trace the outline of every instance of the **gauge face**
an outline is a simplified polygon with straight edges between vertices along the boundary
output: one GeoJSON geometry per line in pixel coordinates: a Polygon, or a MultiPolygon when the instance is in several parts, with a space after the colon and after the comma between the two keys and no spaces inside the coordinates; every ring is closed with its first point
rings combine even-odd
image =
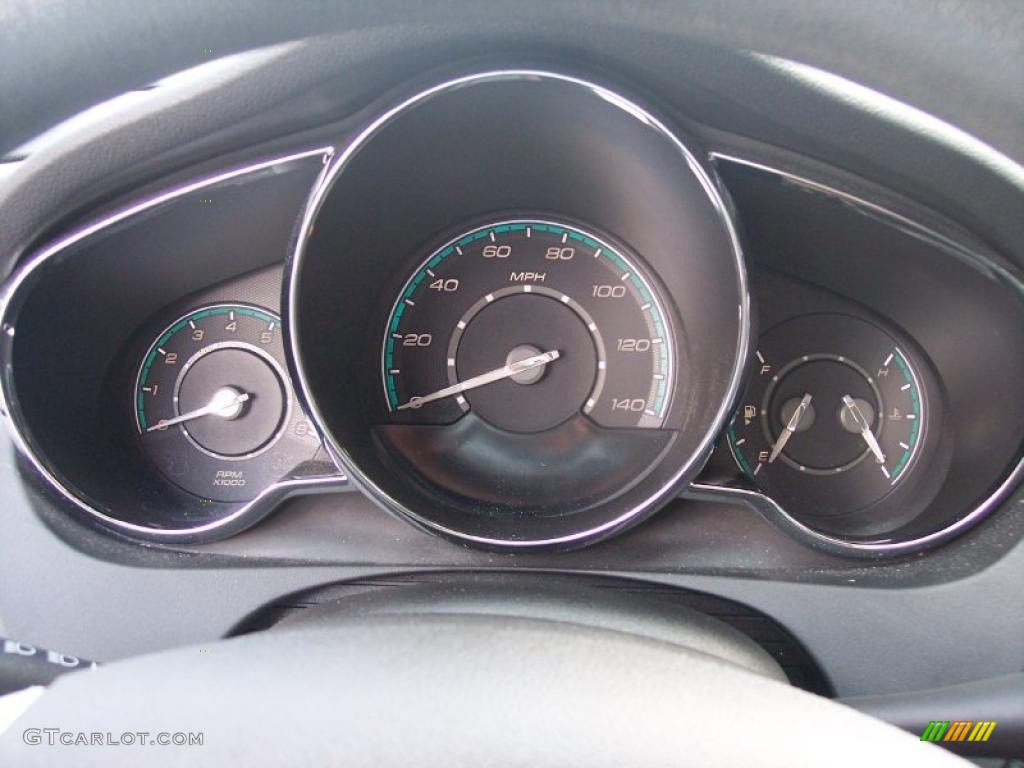
{"type": "Polygon", "coordinates": [[[387,317],[381,357],[386,423],[377,427],[378,438],[417,476],[484,511],[529,512],[540,508],[563,514],[584,509],[644,476],[672,439],[674,431],[664,428],[674,386],[675,338],[662,301],[638,258],[610,239],[562,222],[522,219],[477,226],[431,251],[405,282],[387,317]]]}
{"type": "Polygon", "coordinates": [[[608,240],[564,223],[523,219],[483,225],[458,236],[431,253],[411,275],[395,300],[387,321],[381,361],[384,396],[392,423],[449,425],[471,412],[493,427],[513,433],[535,433],[551,429],[579,414],[602,428],[658,429],[664,422],[674,385],[673,332],[660,299],[636,257],[608,240]]]}
{"type": "Polygon", "coordinates": [[[255,498],[262,490],[315,453],[319,443],[294,402],[282,364],[283,350],[279,317],[257,307],[232,304],[199,308],[176,320],[149,346],[138,371],[133,401],[136,424],[143,452],[167,478],[186,491],[211,501],[242,502],[255,498]]]}
{"type": "Polygon", "coordinates": [[[728,433],[729,445],[738,464],[758,488],[791,512],[812,516],[834,516],[865,509],[884,499],[911,471],[925,432],[926,410],[920,380],[906,354],[891,337],[872,324],[850,316],[825,314],[800,317],[779,325],[761,338],[751,381],[728,433]]]}
{"type": "Polygon", "coordinates": [[[286,289],[290,368],[331,455],[350,481],[381,506],[436,533],[487,548],[576,547],[614,534],[656,512],[693,479],[724,426],[742,376],[749,330],[746,278],[734,225],[703,150],[693,149],[641,106],[600,86],[550,72],[507,71],[474,74],[422,91],[380,117],[332,160],[305,213],[288,269],[286,289]]]}

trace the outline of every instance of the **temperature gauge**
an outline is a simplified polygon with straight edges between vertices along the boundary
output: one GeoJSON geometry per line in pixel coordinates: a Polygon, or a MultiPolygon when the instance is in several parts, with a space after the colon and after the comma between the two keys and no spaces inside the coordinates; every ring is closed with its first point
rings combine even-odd
{"type": "Polygon", "coordinates": [[[868,508],[886,497],[910,473],[924,437],[926,406],[919,378],[909,358],[893,338],[871,323],[847,315],[821,314],[799,317],[777,326],[761,339],[752,376],[741,405],[728,432],[729,445],[738,464],[757,487],[789,511],[814,516],[835,516],[868,508]]]}

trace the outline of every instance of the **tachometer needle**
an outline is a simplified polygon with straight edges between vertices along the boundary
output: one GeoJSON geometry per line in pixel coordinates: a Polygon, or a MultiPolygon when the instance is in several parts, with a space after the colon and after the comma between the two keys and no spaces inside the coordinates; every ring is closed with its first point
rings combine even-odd
{"type": "Polygon", "coordinates": [[[232,419],[238,416],[241,411],[241,405],[250,399],[250,395],[231,387],[222,387],[216,391],[206,405],[170,419],[161,420],[147,428],[146,432],[165,429],[171,426],[189,421],[209,415],[215,415],[225,419],[232,419]]]}
{"type": "Polygon", "coordinates": [[[784,429],[775,442],[772,448],[768,461],[769,463],[773,463],[785,446],[792,435],[797,429],[803,416],[812,400],[812,394],[806,393],[797,406],[787,423],[784,429]]]}
{"type": "Polygon", "coordinates": [[[427,395],[412,397],[408,402],[398,406],[396,410],[418,408],[427,403],[435,401],[511,377],[546,364],[558,359],[561,355],[557,349],[531,356],[479,375],[470,378],[427,395]]]}
{"type": "Polygon", "coordinates": [[[859,429],[862,437],[875,457],[878,464],[884,464],[886,458],[862,411],[854,400],[850,395],[844,395],[842,399],[843,404],[848,410],[856,425],[859,429]]]}

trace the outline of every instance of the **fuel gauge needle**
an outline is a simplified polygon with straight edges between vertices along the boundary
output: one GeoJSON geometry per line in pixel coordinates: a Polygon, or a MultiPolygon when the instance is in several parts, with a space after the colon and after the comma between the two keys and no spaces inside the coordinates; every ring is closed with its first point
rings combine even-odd
{"type": "Polygon", "coordinates": [[[850,395],[844,395],[842,399],[843,404],[848,410],[856,425],[860,429],[860,433],[875,458],[878,464],[884,464],[886,458],[862,411],[854,400],[850,395]]]}
{"type": "Polygon", "coordinates": [[[778,456],[782,451],[792,435],[798,427],[802,417],[806,411],[812,400],[812,394],[806,393],[797,406],[781,434],[775,442],[772,449],[767,463],[773,463],[778,456]]]}

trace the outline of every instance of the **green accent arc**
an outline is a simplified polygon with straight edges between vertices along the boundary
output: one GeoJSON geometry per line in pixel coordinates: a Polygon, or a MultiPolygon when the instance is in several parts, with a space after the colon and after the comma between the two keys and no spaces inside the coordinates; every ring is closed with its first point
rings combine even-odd
{"type": "Polygon", "coordinates": [[[395,340],[392,335],[399,333],[400,324],[406,308],[405,299],[411,299],[424,280],[427,268],[433,270],[464,246],[491,236],[529,229],[555,235],[566,235],[571,239],[595,250],[600,249],[600,257],[607,260],[623,273],[631,272],[629,282],[635,287],[643,302],[651,305],[644,312],[648,315],[656,334],[665,340],[658,353],[658,372],[665,374],[666,378],[658,387],[653,408],[658,413],[663,412],[668,396],[668,381],[669,359],[667,324],[652,293],[635,269],[614,248],[568,226],[525,220],[496,225],[484,225],[452,242],[427,259],[405,285],[387,321],[387,337],[385,342],[383,360],[383,372],[387,396],[391,409],[399,405],[395,377],[389,371],[394,366],[395,340]]]}
{"type": "Polygon", "coordinates": [[[139,423],[143,430],[149,427],[145,412],[145,393],[143,389],[147,384],[151,368],[156,359],[158,349],[164,346],[191,321],[198,321],[211,316],[226,315],[232,312],[239,315],[252,316],[270,323],[280,324],[280,319],[268,312],[251,307],[239,305],[225,305],[193,311],[182,317],[162,333],[150,347],[140,369],[136,394],[136,412],[139,423]]]}
{"type": "Polygon", "coordinates": [[[920,433],[922,417],[921,399],[915,379],[908,363],[900,350],[894,349],[895,360],[905,381],[911,385],[910,394],[912,405],[913,422],[908,440],[909,448],[905,450],[892,470],[892,478],[893,484],[901,477],[915,451],[920,433]]]}

